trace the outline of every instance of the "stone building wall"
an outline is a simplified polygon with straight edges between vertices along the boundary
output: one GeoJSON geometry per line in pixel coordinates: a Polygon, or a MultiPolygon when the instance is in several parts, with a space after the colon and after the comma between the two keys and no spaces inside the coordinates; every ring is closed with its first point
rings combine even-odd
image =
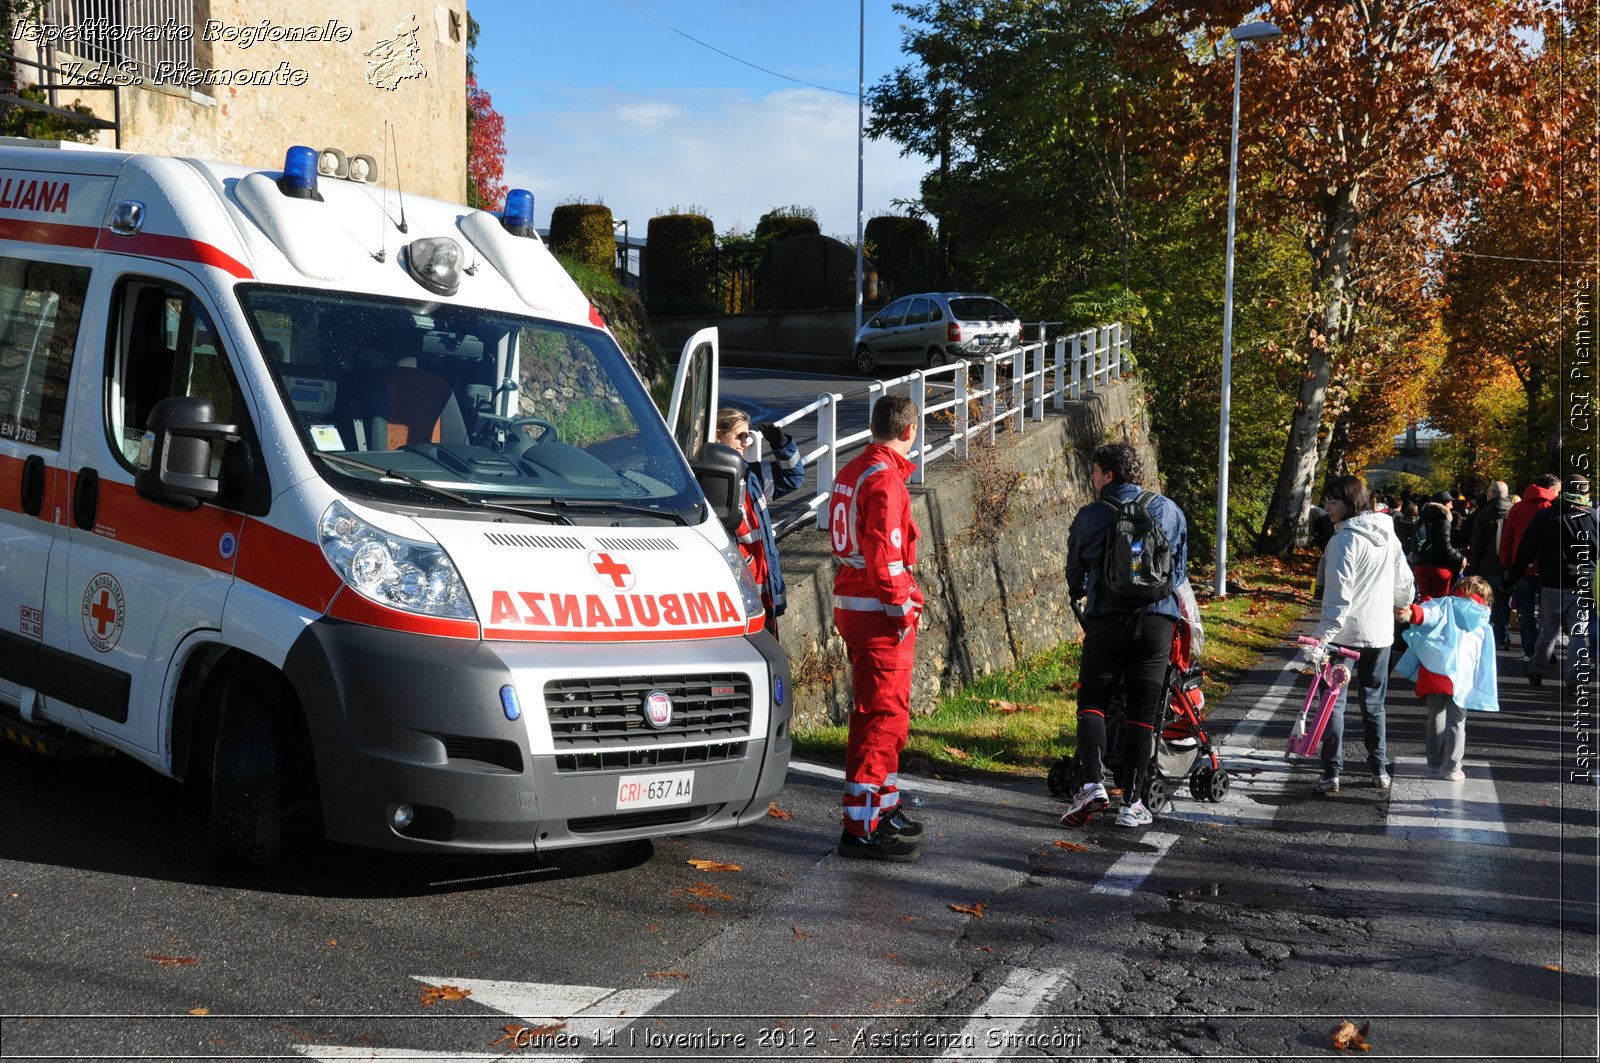
{"type": "MultiPolygon", "coordinates": [[[[271,72],[274,84],[197,85],[189,88],[143,82],[120,89],[123,150],[201,158],[267,168],[281,167],[286,147],[297,144],[371,155],[383,167],[385,159],[385,121],[391,130],[385,183],[394,187],[397,158],[400,187],[405,191],[460,203],[466,188],[465,70],[467,19],[466,0],[424,5],[392,0],[348,0],[336,5],[291,4],[282,0],[194,0],[193,62],[197,70],[271,72]],[[342,40],[250,40],[246,33],[258,33],[264,20],[271,28],[332,26],[342,40]],[[208,20],[227,28],[205,40],[208,20]]],[[[63,40],[49,59],[85,78],[105,70],[100,61],[75,55],[73,42],[63,40]]],[[[81,102],[109,120],[113,110],[109,92],[61,90],[58,104],[81,102]]],[[[129,24],[168,17],[151,13],[160,5],[133,3],[124,7],[129,24]]],[[[25,39],[17,42],[18,54],[37,60],[39,47],[25,39]]],[[[98,144],[113,147],[112,134],[102,131],[98,144]]]]}
{"type": "MultiPolygon", "coordinates": [[[[1153,480],[1158,481],[1158,457],[1138,381],[1128,378],[1074,403],[1017,437],[1004,437],[992,451],[977,449],[966,464],[943,459],[930,468],[926,486],[911,488],[914,515],[922,531],[916,575],[928,601],[916,647],[912,699],[913,713],[931,712],[940,696],[969,685],[978,676],[1012,666],[1080,633],[1065,590],[1068,528],[1078,508],[1091,501],[1090,455],[1102,443],[1124,441],[1137,445],[1153,480]]],[[[850,710],[850,679],[844,644],[833,629],[831,609],[832,563],[827,533],[810,528],[787,536],[779,545],[789,607],[779,623],[780,638],[791,658],[796,717],[803,726],[844,722],[850,710]]]]}

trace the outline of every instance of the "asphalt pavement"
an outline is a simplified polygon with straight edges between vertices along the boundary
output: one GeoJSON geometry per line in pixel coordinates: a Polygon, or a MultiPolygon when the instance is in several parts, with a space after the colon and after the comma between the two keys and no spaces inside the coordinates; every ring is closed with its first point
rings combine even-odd
{"type": "Polygon", "coordinates": [[[1122,830],[1102,816],[1081,831],[1058,826],[1062,805],[1039,781],[972,774],[901,779],[929,833],[920,863],[887,866],[837,858],[839,770],[798,762],[768,819],[734,830],[541,857],[418,860],[306,842],[276,873],[251,880],[216,876],[198,855],[202,819],[191,795],[122,758],[54,764],[15,747],[0,756],[0,1057],[45,1059],[956,1058],[1164,1059],[1193,1056],[1256,1060],[1334,1058],[1333,1029],[1348,1019],[1371,1047],[1363,1059],[1595,1059],[1597,1018],[1597,788],[1577,780],[1581,711],[1558,686],[1528,687],[1513,654],[1500,655],[1503,712],[1469,719],[1466,783],[1446,784],[1421,770],[1422,704],[1399,687],[1390,696],[1390,747],[1397,760],[1390,792],[1363,781],[1356,759],[1337,798],[1310,794],[1317,766],[1281,753],[1302,685],[1285,644],[1212,708],[1211,727],[1235,783],[1219,804],[1181,796],[1149,829],[1122,830]]]}

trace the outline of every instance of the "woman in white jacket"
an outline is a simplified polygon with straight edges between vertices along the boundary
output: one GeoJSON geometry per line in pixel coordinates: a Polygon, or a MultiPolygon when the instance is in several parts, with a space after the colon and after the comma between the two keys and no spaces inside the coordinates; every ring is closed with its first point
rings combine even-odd
{"type": "MultiPolygon", "coordinates": [[[[1325,579],[1322,614],[1313,637],[1359,652],[1350,686],[1354,686],[1361,713],[1368,766],[1379,790],[1390,788],[1389,761],[1386,748],[1385,705],[1396,610],[1412,601],[1415,591],[1413,576],[1389,515],[1375,512],[1363,480],[1349,475],[1332,478],[1325,491],[1323,504],[1336,528],[1324,551],[1325,579]]],[[[1322,777],[1311,787],[1315,794],[1338,794],[1343,757],[1344,711],[1348,687],[1340,693],[1322,742],[1322,777]]]]}

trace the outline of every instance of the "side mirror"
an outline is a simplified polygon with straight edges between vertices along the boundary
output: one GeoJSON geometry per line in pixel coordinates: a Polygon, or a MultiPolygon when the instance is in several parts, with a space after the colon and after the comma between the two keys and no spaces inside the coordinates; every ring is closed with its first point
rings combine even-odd
{"type": "Polygon", "coordinates": [[[715,515],[728,532],[735,532],[743,518],[743,496],[746,465],[744,460],[736,450],[724,444],[708,442],[701,449],[698,457],[691,461],[691,468],[715,515]]]}
{"type": "Polygon", "coordinates": [[[238,426],[214,423],[214,409],[210,400],[197,397],[169,397],[156,403],[149,416],[141,446],[134,487],[140,496],[161,504],[184,510],[195,510],[202,502],[216,499],[222,489],[219,480],[210,475],[214,442],[235,443],[242,437],[238,426]]]}

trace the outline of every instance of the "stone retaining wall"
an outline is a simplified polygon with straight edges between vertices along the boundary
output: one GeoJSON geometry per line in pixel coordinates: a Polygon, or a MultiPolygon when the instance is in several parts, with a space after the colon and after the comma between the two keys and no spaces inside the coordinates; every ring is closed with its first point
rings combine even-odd
{"type": "MultiPolygon", "coordinates": [[[[1138,446],[1150,471],[1159,468],[1139,382],[1126,378],[1121,382],[1049,414],[1043,424],[1030,423],[1021,437],[1003,433],[994,449],[976,448],[965,464],[945,457],[930,467],[926,486],[911,488],[914,515],[922,532],[916,576],[928,600],[916,649],[912,701],[913,713],[931,712],[940,696],[970,684],[979,675],[1008,668],[1079,634],[1064,586],[1068,529],[1077,508],[1091,500],[1090,455],[1103,442],[1125,441],[1138,446]]],[[[780,637],[791,658],[797,719],[803,726],[845,721],[850,709],[849,671],[843,643],[832,626],[831,595],[833,567],[827,534],[812,527],[787,536],[779,545],[789,608],[779,624],[780,637]]]]}

